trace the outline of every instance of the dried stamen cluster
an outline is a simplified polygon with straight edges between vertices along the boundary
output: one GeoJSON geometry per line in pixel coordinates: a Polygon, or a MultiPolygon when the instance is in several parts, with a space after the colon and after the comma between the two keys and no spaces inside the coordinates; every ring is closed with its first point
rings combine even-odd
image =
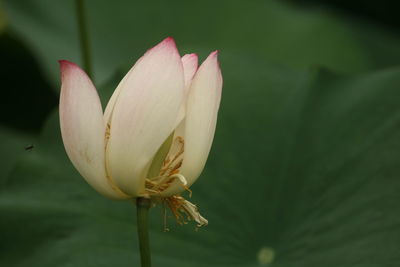
{"type": "Polygon", "coordinates": [[[184,139],[179,136],[174,139],[171,151],[164,161],[158,177],[146,178],[145,184],[146,192],[151,196],[156,197],[160,196],[161,200],[170,208],[178,223],[180,224],[184,224],[188,221],[194,220],[198,223],[198,227],[203,226],[208,224],[208,221],[199,214],[197,206],[188,201],[179,195],[175,195],[168,197],[161,197],[161,193],[168,189],[174,182],[179,182],[184,189],[189,192],[191,198],[192,192],[187,186],[187,182],[184,176],[178,173],[182,165],[184,149],[184,139]]]}

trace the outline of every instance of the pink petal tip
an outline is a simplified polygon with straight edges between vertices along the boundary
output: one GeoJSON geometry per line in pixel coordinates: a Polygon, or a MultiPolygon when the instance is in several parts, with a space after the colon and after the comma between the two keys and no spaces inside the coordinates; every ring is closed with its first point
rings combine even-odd
{"type": "Polygon", "coordinates": [[[174,38],[170,37],[168,37],[166,38],[157,45],[156,47],[161,46],[169,47],[170,48],[175,48],[176,50],[176,44],[174,38]]]}
{"type": "Polygon", "coordinates": [[[170,51],[174,51],[178,54],[179,54],[178,50],[176,46],[176,44],[173,38],[171,37],[167,37],[155,46],[149,49],[146,53],[148,53],[154,51],[163,50],[170,51]]]}
{"type": "Polygon", "coordinates": [[[211,52],[209,56],[212,57],[217,57],[219,53],[219,50],[216,50],[212,52],[212,54],[211,52]]]}
{"type": "Polygon", "coordinates": [[[195,53],[190,53],[192,54],[188,54],[186,55],[190,58],[198,58],[198,55],[195,53]]]}
{"type": "Polygon", "coordinates": [[[71,68],[79,68],[79,69],[81,68],[74,63],[67,60],[60,60],[58,61],[59,63],[61,72],[63,72],[68,69],[71,68]]]}
{"type": "Polygon", "coordinates": [[[72,62],[67,60],[59,60],[61,76],[61,80],[65,80],[64,79],[68,74],[71,71],[77,71],[85,73],[79,66],[72,62]]]}
{"type": "Polygon", "coordinates": [[[59,63],[61,67],[66,66],[77,66],[76,64],[70,61],[66,60],[58,60],[59,63]]]}

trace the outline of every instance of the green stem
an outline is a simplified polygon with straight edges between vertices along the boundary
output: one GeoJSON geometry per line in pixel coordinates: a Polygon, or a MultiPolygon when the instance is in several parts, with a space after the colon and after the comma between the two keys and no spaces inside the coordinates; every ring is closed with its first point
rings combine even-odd
{"type": "Polygon", "coordinates": [[[83,0],[75,0],[76,5],[76,9],[78,24],[79,35],[81,50],[81,54],[83,61],[83,65],[85,70],[89,77],[93,78],[92,68],[91,61],[91,55],[89,38],[87,28],[85,6],[85,1],[83,0]]]}
{"type": "Polygon", "coordinates": [[[137,212],[137,227],[139,242],[139,246],[141,261],[141,267],[151,267],[151,258],[149,240],[149,221],[148,216],[150,205],[151,204],[150,199],[146,198],[136,198],[137,212]]]}

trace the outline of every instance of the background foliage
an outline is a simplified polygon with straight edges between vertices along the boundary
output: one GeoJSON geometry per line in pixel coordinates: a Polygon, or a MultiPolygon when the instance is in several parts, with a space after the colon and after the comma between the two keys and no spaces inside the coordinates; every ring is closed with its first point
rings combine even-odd
{"type": "MultiPolygon", "coordinates": [[[[170,232],[164,232],[160,207],[153,210],[151,239],[155,266],[232,266],[317,267],[324,266],[375,267],[400,265],[400,215],[397,211],[400,201],[400,77],[400,34],[393,29],[397,22],[390,18],[390,7],[382,14],[363,5],[346,5],[344,11],[340,11],[340,2],[335,0],[335,8],[320,5],[317,1],[253,1],[119,1],[93,0],[87,2],[95,68],[95,80],[104,103],[117,82],[140,55],[166,36],[174,36],[182,53],[198,52],[202,59],[212,50],[221,49],[221,63],[225,82],[219,122],[212,152],[203,175],[193,187],[193,200],[211,223],[205,228],[194,232],[194,225],[176,226],[173,220],[169,221],[170,232]],[[367,10],[363,15],[356,10],[367,10]]],[[[66,59],[80,63],[73,1],[30,0],[21,1],[6,0],[0,10],[0,46],[3,100],[1,105],[0,154],[2,170],[0,177],[0,266],[138,266],[138,253],[135,229],[135,210],[131,202],[114,202],[100,196],[84,182],[66,157],[60,137],[56,107],[59,84],[57,59],[66,59]],[[33,150],[23,149],[33,143],[33,150]]]]}

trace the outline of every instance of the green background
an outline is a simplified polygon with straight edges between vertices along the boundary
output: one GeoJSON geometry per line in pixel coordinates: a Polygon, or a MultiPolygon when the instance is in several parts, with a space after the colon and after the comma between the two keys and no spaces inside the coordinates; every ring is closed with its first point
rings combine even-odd
{"type": "MultiPolygon", "coordinates": [[[[211,0],[197,1],[119,1],[93,0],[87,2],[90,34],[95,65],[95,81],[104,104],[121,77],[146,50],[168,36],[174,36],[181,53],[197,52],[202,60],[211,51],[219,49],[224,81],[223,95],[214,144],[205,171],[193,187],[193,200],[210,223],[196,232],[194,224],[179,226],[171,218],[168,223],[169,232],[163,232],[162,208],[151,209],[151,242],[154,266],[185,266],[362,267],[400,267],[400,35],[388,7],[384,13],[375,12],[366,4],[367,16],[360,16],[361,9],[339,9],[308,2],[211,0]]],[[[57,109],[59,82],[58,59],[66,59],[81,64],[73,1],[34,0],[18,1],[2,1],[0,12],[1,93],[0,155],[2,170],[0,177],[0,266],[139,266],[134,204],[130,202],[111,201],[97,194],[79,175],[66,156],[60,136],[57,109]],[[25,150],[32,143],[33,149],[25,150]]]]}

